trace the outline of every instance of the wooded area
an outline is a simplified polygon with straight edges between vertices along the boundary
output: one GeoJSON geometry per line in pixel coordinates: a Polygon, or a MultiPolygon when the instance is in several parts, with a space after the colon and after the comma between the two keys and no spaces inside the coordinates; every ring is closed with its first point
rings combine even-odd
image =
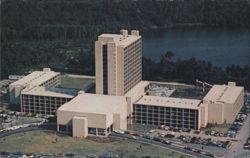
{"type": "MultiPolygon", "coordinates": [[[[1,59],[2,77],[6,77],[10,74],[15,74],[22,73],[28,70],[47,67],[64,72],[94,75],[94,42],[98,35],[103,32],[118,32],[121,28],[145,30],[159,28],[173,27],[181,25],[192,25],[218,27],[249,27],[250,21],[250,4],[248,0],[156,0],[70,0],[6,0],[1,2],[1,53],[1,59]]],[[[214,67],[208,62],[203,68],[204,61],[198,61],[194,59],[186,60],[178,60],[170,66],[163,61],[156,63],[149,59],[144,58],[144,62],[152,63],[152,65],[144,65],[143,75],[144,79],[164,80],[169,79],[178,80],[186,82],[193,81],[195,77],[199,77],[189,73],[183,75],[179,74],[189,67],[193,68],[197,66],[200,70],[200,75],[204,80],[218,82],[224,82],[231,77],[237,80],[245,80],[239,82],[245,85],[246,79],[247,68],[242,68],[238,66],[232,66],[224,70],[214,67]],[[157,67],[156,70],[163,69],[162,71],[148,71],[157,67]],[[209,72],[206,76],[202,70],[209,72]],[[237,75],[239,69],[242,73],[237,75]],[[242,78],[236,78],[236,77],[245,76],[242,78]]]]}
{"type": "Polygon", "coordinates": [[[236,81],[238,85],[244,85],[249,91],[250,87],[250,66],[241,67],[236,65],[227,66],[225,70],[219,67],[214,66],[209,62],[199,60],[192,58],[188,60],[184,60],[178,59],[175,61],[172,60],[174,53],[168,51],[162,55],[160,62],[154,62],[153,60],[143,57],[143,78],[148,80],[165,81],[173,81],[194,84],[196,79],[208,82],[212,84],[225,84],[229,81],[236,81]]]}

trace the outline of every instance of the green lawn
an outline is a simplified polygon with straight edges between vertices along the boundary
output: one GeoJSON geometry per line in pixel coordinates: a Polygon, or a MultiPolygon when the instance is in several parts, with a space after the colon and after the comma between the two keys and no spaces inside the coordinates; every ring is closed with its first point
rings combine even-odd
{"type": "Polygon", "coordinates": [[[164,158],[165,157],[177,158],[192,157],[186,155],[169,150],[145,144],[136,143],[131,141],[126,140],[114,139],[110,141],[112,142],[106,143],[102,143],[94,141],[87,139],[83,139],[79,140],[71,137],[62,135],[58,135],[54,132],[50,131],[33,131],[31,132],[21,133],[13,135],[0,139],[0,151],[14,152],[17,151],[39,153],[66,153],[70,152],[79,155],[99,155],[107,153],[122,155],[124,158],[150,156],[151,158],[156,157],[164,158]]]}
{"type": "Polygon", "coordinates": [[[88,90],[89,86],[90,85],[96,81],[93,79],[78,77],[74,77],[66,75],[62,75],[61,78],[61,86],[65,88],[72,88],[86,90],[84,91],[88,90]]]}

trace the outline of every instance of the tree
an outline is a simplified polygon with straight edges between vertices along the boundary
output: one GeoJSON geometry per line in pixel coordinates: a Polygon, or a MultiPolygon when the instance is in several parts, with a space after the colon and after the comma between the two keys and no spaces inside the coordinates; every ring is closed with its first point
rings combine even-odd
{"type": "Polygon", "coordinates": [[[162,54],[162,60],[167,61],[165,62],[170,62],[174,56],[174,53],[172,51],[168,51],[162,54]]]}

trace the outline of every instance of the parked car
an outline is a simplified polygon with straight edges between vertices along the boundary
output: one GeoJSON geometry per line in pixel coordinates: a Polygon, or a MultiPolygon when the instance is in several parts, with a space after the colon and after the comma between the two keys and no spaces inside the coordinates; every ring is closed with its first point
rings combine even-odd
{"type": "Polygon", "coordinates": [[[159,136],[161,137],[165,137],[166,134],[164,133],[160,133],[159,136]]]}
{"type": "Polygon", "coordinates": [[[250,144],[244,144],[244,147],[242,147],[246,150],[250,150],[250,144]]]}
{"type": "Polygon", "coordinates": [[[212,131],[211,130],[210,135],[214,136],[216,132],[217,131],[212,131]]]}
{"type": "Polygon", "coordinates": [[[174,138],[176,136],[172,134],[166,134],[165,137],[168,138],[174,138]]]}
{"type": "Polygon", "coordinates": [[[130,132],[128,131],[123,132],[126,134],[130,134],[130,132]]]}
{"type": "Polygon", "coordinates": [[[10,155],[10,153],[8,152],[0,152],[0,155],[5,156],[10,155]]]}
{"type": "Polygon", "coordinates": [[[224,133],[220,132],[222,133],[219,133],[220,138],[221,137],[224,137],[224,133]]]}
{"type": "Polygon", "coordinates": [[[164,140],[162,143],[169,145],[170,145],[172,144],[173,143],[167,140],[164,140]]]}
{"type": "Polygon", "coordinates": [[[246,142],[250,144],[250,137],[248,137],[246,141],[246,142]]]}
{"type": "Polygon", "coordinates": [[[121,134],[125,134],[125,132],[120,130],[114,130],[115,133],[121,134]]]}
{"type": "Polygon", "coordinates": [[[196,134],[200,134],[201,131],[200,130],[196,130],[195,133],[196,134]]]}
{"type": "Polygon", "coordinates": [[[149,135],[145,134],[147,135],[143,135],[143,138],[152,140],[153,138],[153,136],[149,135]]]}
{"type": "Polygon", "coordinates": [[[181,130],[184,132],[190,132],[192,130],[188,129],[185,128],[181,130]]]}
{"type": "Polygon", "coordinates": [[[138,133],[133,133],[130,135],[136,136],[140,136],[140,134],[138,133]]]}
{"type": "Polygon", "coordinates": [[[184,149],[187,150],[192,151],[192,148],[191,148],[187,146],[185,146],[184,149]]]}
{"type": "Polygon", "coordinates": [[[153,140],[156,141],[161,142],[161,139],[157,137],[153,137],[153,140]]]}

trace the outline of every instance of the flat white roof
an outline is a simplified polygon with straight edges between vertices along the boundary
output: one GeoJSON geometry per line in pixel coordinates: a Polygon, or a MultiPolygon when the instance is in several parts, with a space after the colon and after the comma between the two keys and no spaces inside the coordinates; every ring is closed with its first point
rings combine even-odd
{"type": "Polygon", "coordinates": [[[109,42],[114,42],[119,46],[123,46],[125,47],[136,41],[142,37],[140,36],[132,35],[128,35],[124,36],[120,34],[100,34],[102,35],[98,36],[98,41],[102,41],[106,43],[109,42]]]}
{"type": "Polygon", "coordinates": [[[11,84],[12,85],[21,85],[25,86],[29,84],[34,86],[38,86],[39,85],[56,76],[57,75],[61,74],[60,73],[52,71],[49,70],[51,69],[44,69],[44,71],[35,71],[28,75],[11,84]]]}
{"type": "Polygon", "coordinates": [[[125,95],[127,97],[133,96],[135,92],[136,93],[139,89],[143,89],[149,85],[149,81],[140,81],[139,83],[135,85],[132,89],[128,91],[125,95]]]}
{"type": "Polygon", "coordinates": [[[59,88],[49,87],[51,88],[45,87],[36,86],[34,87],[24,88],[26,89],[22,90],[21,94],[28,95],[44,96],[57,97],[68,98],[72,98],[77,95],[79,90],[66,88],[59,88]]]}
{"type": "Polygon", "coordinates": [[[201,101],[202,100],[191,99],[175,98],[169,97],[151,96],[146,95],[142,97],[136,104],[138,104],[148,105],[155,106],[170,107],[181,108],[192,109],[196,109],[198,108],[201,101]]]}
{"type": "Polygon", "coordinates": [[[212,88],[203,99],[205,101],[220,102],[225,103],[229,103],[234,104],[236,100],[242,91],[244,91],[244,88],[239,86],[235,86],[221,85],[214,85],[212,88]]]}
{"type": "Polygon", "coordinates": [[[80,93],[79,95],[74,98],[70,101],[61,106],[58,110],[60,111],[79,112],[85,113],[104,114],[109,115],[120,111],[121,107],[123,110],[124,106],[127,106],[126,99],[125,97],[121,96],[101,95],[100,94],[80,93]]]}
{"type": "Polygon", "coordinates": [[[150,84],[155,85],[153,84],[157,85],[161,85],[172,86],[181,86],[189,88],[196,87],[194,85],[186,84],[186,83],[172,82],[164,82],[154,81],[150,81],[149,80],[150,84]]]}

